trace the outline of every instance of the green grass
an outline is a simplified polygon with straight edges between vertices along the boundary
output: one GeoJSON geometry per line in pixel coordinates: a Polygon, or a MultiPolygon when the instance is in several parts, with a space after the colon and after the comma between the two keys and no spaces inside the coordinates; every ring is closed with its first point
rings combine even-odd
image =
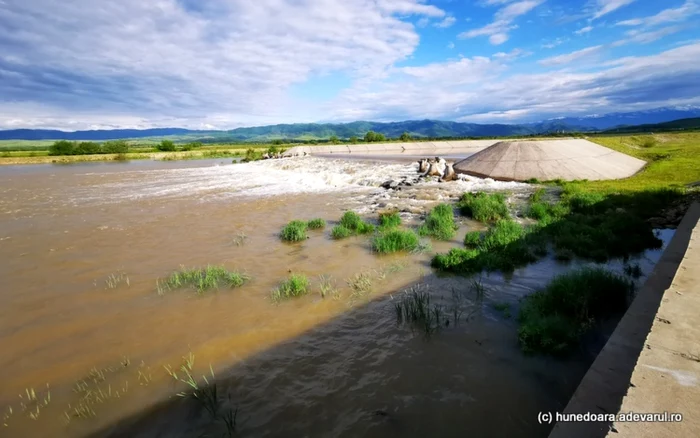
{"type": "Polygon", "coordinates": [[[241,286],[250,279],[247,275],[237,272],[229,271],[222,266],[215,266],[209,265],[203,268],[182,268],[172,274],[166,279],[158,282],[159,294],[166,289],[193,288],[200,294],[208,290],[218,289],[222,286],[232,288],[241,286]]]}
{"type": "Polygon", "coordinates": [[[297,242],[302,241],[307,239],[307,235],[306,231],[308,226],[306,221],[295,220],[288,223],[282,230],[280,234],[280,238],[284,241],[291,242],[297,242]]]}
{"type": "Polygon", "coordinates": [[[345,227],[341,225],[337,225],[331,230],[331,234],[332,238],[337,240],[342,239],[349,237],[354,234],[352,231],[345,227]]]}
{"type": "Polygon", "coordinates": [[[394,211],[389,212],[381,213],[379,215],[379,220],[380,228],[385,229],[389,229],[399,227],[401,224],[401,219],[398,212],[394,211]]]}
{"type": "Polygon", "coordinates": [[[310,291],[309,287],[310,283],[307,277],[302,274],[291,274],[288,279],[281,282],[278,288],[275,289],[272,293],[272,300],[276,302],[282,300],[306,295],[310,291]]]}
{"type": "Polygon", "coordinates": [[[529,231],[519,224],[511,220],[500,220],[488,231],[477,236],[476,232],[469,233],[465,238],[465,243],[469,243],[468,248],[453,248],[447,253],[434,256],[431,263],[433,267],[440,270],[466,274],[473,274],[483,270],[490,271],[498,270],[508,272],[518,267],[536,260],[528,235],[529,231]]]}
{"type": "Polygon", "coordinates": [[[462,214],[481,222],[494,222],[498,220],[510,218],[504,195],[500,193],[488,194],[480,192],[474,193],[464,193],[458,202],[458,206],[462,214]]]}
{"type": "Polygon", "coordinates": [[[621,276],[600,268],[585,268],[556,277],[545,288],[530,295],[524,299],[518,318],[520,325],[518,336],[520,344],[524,351],[552,354],[563,354],[572,350],[577,344],[581,335],[589,329],[593,323],[615,315],[624,311],[634,291],[634,284],[621,276]]]}
{"type": "Polygon", "coordinates": [[[375,226],[362,220],[360,216],[356,213],[348,210],[341,218],[339,225],[336,225],[331,232],[332,239],[343,239],[355,235],[369,234],[375,231],[375,226]]]}
{"type": "Polygon", "coordinates": [[[307,224],[308,229],[313,229],[313,230],[325,228],[326,224],[325,220],[324,220],[320,218],[316,218],[316,219],[309,220],[307,224]]]}
{"type": "Polygon", "coordinates": [[[687,133],[664,133],[651,136],[643,136],[641,142],[639,137],[626,135],[622,136],[594,136],[589,140],[620,152],[648,161],[648,165],[640,172],[632,177],[620,180],[602,181],[594,181],[586,183],[577,183],[583,190],[609,193],[627,191],[639,191],[673,187],[678,188],[694,182],[700,181],[700,132],[689,132],[687,133]]]}
{"type": "Polygon", "coordinates": [[[511,306],[509,303],[503,302],[498,302],[500,303],[495,303],[493,304],[493,308],[497,311],[501,312],[503,316],[507,319],[511,318],[512,314],[511,313],[511,306]]]}
{"type": "Polygon", "coordinates": [[[419,245],[419,237],[413,230],[407,230],[391,229],[391,230],[380,233],[373,238],[371,243],[373,251],[381,254],[385,254],[406,251],[410,252],[416,250],[419,245]]]}
{"type": "Polygon", "coordinates": [[[424,333],[427,338],[440,331],[450,323],[446,313],[443,311],[442,306],[435,304],[431,304],[431,295],[419,285],[416,285],[395,298],[396,302],[395,305],[396,321],[398,326],[406,324],[413,330],[416,329],[424,333]]]}
{"type": "Polygon", "coordinates": [[[429,236],[438,240],[451,240],[455,235],[458,227],[455,222],[453,208],[448,204],[440,204],[432,209],[426,218],[424,224],[420,227],[418,231],[421,236],[429,236]]]}
{"type": "Polygon", "coordinates": [[[480,245],[482,237],[482,232],[478,231],[468,232],[465,236],[464,241],[464,245],[468,248],[476,248],[480,245]]]}

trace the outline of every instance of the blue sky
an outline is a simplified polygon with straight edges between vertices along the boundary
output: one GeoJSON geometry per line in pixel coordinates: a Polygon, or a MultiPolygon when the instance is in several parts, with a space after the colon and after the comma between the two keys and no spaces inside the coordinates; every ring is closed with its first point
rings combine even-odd
{"type": "Polygon", "coordinates": [[[700,0],[358,0],[60,0],[0,0],[0,129],[29,128],[88,129],[180,126],[198,129],[221,129],[276,123],[369,120],[385,121],[428,118],[483,123],[519,123],[558,117],[641,110],[665,106],[700,106],[700,0]]]}

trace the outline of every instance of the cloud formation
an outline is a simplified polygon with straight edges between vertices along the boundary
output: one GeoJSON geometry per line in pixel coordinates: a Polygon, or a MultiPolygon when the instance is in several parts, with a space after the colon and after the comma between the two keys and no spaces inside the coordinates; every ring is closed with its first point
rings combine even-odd
{"type": "MultiPolygon", "coordinates": [[[[472,38],[480,36],[489,36],[489,42],[494,45],[499,45],[507,41],[509,38],[508,32],[518,27],[512,23],[516,18],[527,13],[545,1],[543,0],[524,0],[508,4],[497,11],[494,15],[494,20],[489,24],[480,28],[470,30],[459,34],[458,38],[472,38]]],[[[508,2],[497,1],[497,2],[488,3],[489,5],[500,4],[504,4],[508,2]]]]}
{"type": "Polygon", "coordinates": [[[356,0],[349,2],[306,0],[291,2],[276,0],[212,0],[205,2],[182,0],[99,2],[91,0],[67,0],[60,2],[48,0],[6,0],[0,6],[0,26],[6,30],[0,34],[0,95],[5,107],[11,102],[23,102],[23,107],[38,106],[70,109],[75,114],[98,110],[106,116],[149,118],[149,114],[166,114],[175,119],[195,118],[204,108],[212,118],[224,119],[230,124],[275,122],[295,112],[304,118],[313,119],[319,114],[305,114],[287,95],[288,88],[318,75],[340,72],[352,78],[372,77],[412,54],[420,41],[415,28],[400,17],[411,16],[445,17],[443,10],[416,0],[356,0]]]}
{"type": "Polygon", "coordinates": [[[681,6],[677,8],[672,8],[664,10],[654,15],[642,18],[637,18],[618,21],[615,25],[622,26],[644,26],[649,27],[668,23],[685,21],[694,16],[700,14],[700,3],[696,0],[686,0],[686,2],[681,6]]]}
{"type": "Polygon", "coordinates": [[[597,0],[597,7],[592,19],[597,19],[614,11],[622,7],[631,4],[636,0],[597,0]]]}

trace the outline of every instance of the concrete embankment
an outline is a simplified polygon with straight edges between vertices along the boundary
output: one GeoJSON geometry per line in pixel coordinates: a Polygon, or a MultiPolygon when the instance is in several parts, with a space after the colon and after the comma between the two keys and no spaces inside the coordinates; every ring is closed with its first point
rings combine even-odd
{"type": "Polygon", "coordinates": [[[558,422],[552,430],[549,438],[646,437],[700,437],[700,324],[700,231],[700,204],[694,202],[686,214],[658,264],[575,392],[564,413],[624,414],[631,413],[679,413],[684,416],[682,422],[558,422]]]}
{"type": "Polygon", "coordinates": [[[498,142],[499,140],[471,140],[449,141],[423,142],[380,143],[376,144],[351,144],[335,145],[313,146],[297,146],[285,151],[284,156],[299,156],[305,153],[310,155],[321,154],[403,154],[432,156],[442,154],[475,153],[480,151],[498,142]]]}

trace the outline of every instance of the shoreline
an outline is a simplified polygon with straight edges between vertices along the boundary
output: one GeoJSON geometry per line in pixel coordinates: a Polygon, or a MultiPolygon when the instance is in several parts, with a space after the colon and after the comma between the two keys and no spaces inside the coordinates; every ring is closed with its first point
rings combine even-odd
{"type": "Polygon", "coordinates": [[[7,165],[42,164],[60,164],[84,162],[101,162],[143,160],[164,161],[179,161],[209,159],[224,158],[239,158],[244,155],[238,147],[237,149],[193,151],[159,152],[131,152],[124,154],[104,154],[86,155],[38,156],[0,157],[0,166],[7,165]]]}

